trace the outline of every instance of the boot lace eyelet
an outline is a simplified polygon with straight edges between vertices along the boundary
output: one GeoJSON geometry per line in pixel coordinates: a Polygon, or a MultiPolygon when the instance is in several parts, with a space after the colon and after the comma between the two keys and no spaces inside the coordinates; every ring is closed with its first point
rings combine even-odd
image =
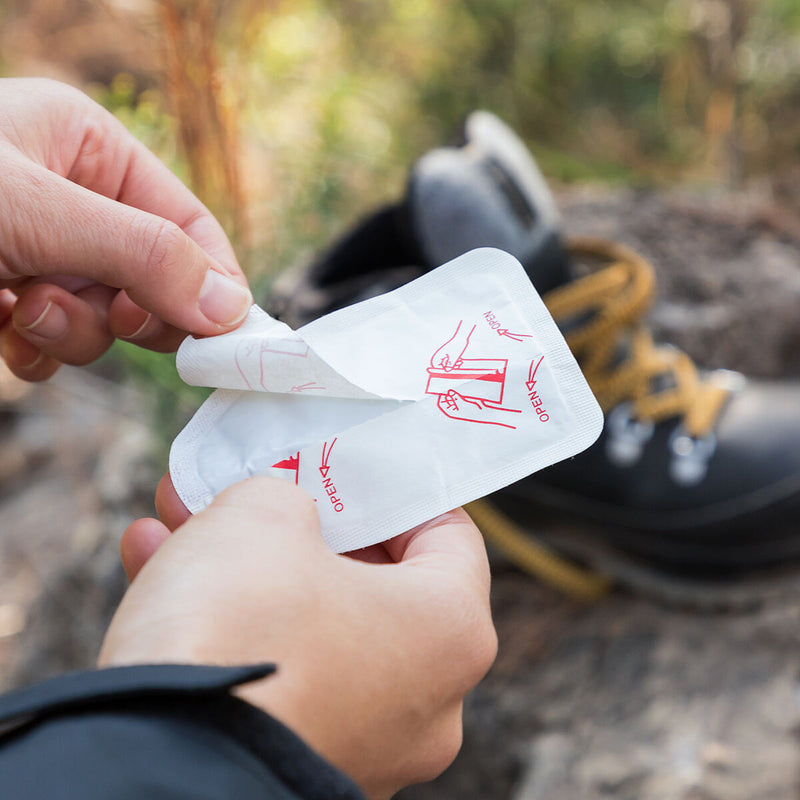
{"type": "Polygon", "coordinates": [[[620,467],[630,467],[639,461],[646,445],[652,437],[655,427],[652,421],[638,419],[633,415],[633,403],[621,403],[608,414],[606,422],[607,439],[606,444],[606,451],[610,461],[620,467]]]}
{"type": "Polygon", "coordinates": [[[717,439],[713,432],[699,438],[691,436],[681,423],[672,432],[667,443],[671,454],[669,469],[671,479],[676,483],[683,486],[694,486],[701,482],[706,476],[710,460],[716,451],[717,439]]]}

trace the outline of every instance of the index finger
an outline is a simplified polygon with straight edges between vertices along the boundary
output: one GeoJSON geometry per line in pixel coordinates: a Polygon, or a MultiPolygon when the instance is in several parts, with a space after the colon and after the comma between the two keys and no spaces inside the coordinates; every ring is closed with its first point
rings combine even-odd
{"type": "Polygon", "coordinates": [[[222,227],[200,200],[149,150],[128,131],[113,115],[92,103],[98,124],[93,127],[89,126],[81,141],[81,147],[73,157],[64,177],[94,192],[175,223],[232,276],[244,277],[231,245],[222,227]]]}
{"type": "Polygon", "coordinates": [[[0,217],[0,279],[63,274],[86,277],[115,288],[124,289],[135,303],[182,330],[204,335],[217,334],[240,324],[253,301],[241,271],[231,274],[172,221],[96,193],[14,153],[7,153],[0,182],[9,202],[7,213],[0,217]]]}

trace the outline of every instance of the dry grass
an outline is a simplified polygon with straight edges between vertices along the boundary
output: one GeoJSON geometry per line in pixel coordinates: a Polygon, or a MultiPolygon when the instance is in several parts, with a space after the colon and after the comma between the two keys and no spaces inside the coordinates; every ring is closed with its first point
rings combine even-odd
{"type": "Polygon", "coordinates": [[[223,86],[220,77],[217,47],[217,31],[220,11],[219,4],[206,0],[161,0],[159,7],[163,28],[165,87],[167,97],[177,121],[179,140],[189,168],[192,187],[198,195],[220,219],[231,235],[246,246],[249,237],[238,155],[240,151],[236,103],[229,88],[223,86]]]}

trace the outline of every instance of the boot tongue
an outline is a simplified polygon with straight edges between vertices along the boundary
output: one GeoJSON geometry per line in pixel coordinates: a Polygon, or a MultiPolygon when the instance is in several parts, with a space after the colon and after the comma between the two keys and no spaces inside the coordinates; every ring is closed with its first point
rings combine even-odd
{"type": "Polygon", "coordinates": [[[429,152],[416,163],[410,176],[407,209],[412,234],[428,267],[438,266],[476,247],[496,247],[511,253],[522,263],[538,292],[543,294],[571,279],[569,263],[560,235],[560,221],[554,200],[532,156],[517,135],[495,116],[486,112],[475,112],[468,118],[465,128],[466,144],[460,148],[443,148],[429,152]]]}

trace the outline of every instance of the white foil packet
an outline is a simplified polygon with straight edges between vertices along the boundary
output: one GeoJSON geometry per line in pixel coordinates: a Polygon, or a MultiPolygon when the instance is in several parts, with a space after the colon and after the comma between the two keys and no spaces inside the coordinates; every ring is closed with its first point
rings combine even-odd
{"type": "Polygon", "coordinates": [[[191,512],[201,511],[225,487],[254,475],[267,474],[292,480],[315,498],[325,540],[336,553],[379,543],[435,516],[508,485],[537,470],[581,452],[595,441],[603,426],[603,415],[563,338],[518,261],[503,251],[485,248],[468,253],[391,292],[334,312],[295,331],[254,306],[244,324],[230,334],[204,339],[187,338],[178,351],[177,365],[182,378],[189,384],[219,387],[173,442],[169,470],[179,496],[191,512]]]}

